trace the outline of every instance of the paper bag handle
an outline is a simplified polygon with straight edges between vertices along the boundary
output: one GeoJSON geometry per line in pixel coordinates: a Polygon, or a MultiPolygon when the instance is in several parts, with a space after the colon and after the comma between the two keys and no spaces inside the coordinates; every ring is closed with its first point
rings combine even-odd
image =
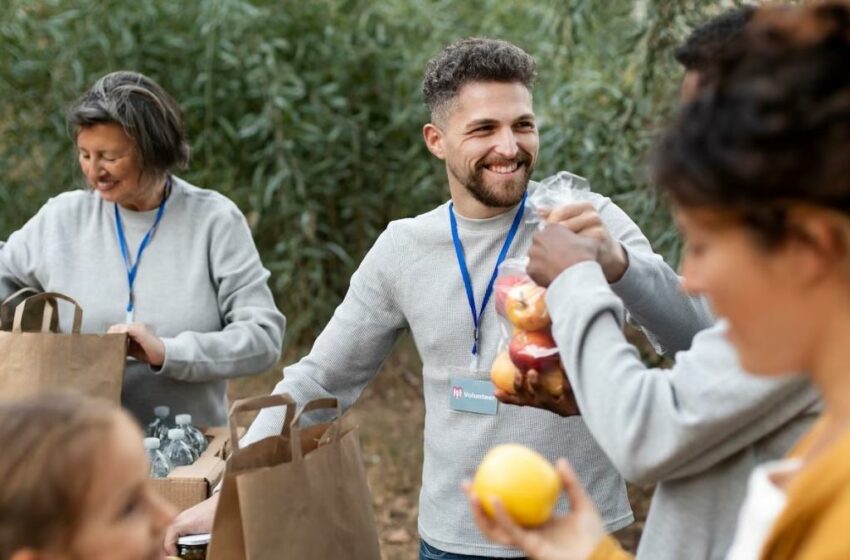
{"type": "Polygon", "coordinates": [[[338,399],[334,398],[321,398],[307,402],[298,413],[292,421],[290,440],[292,452],[292,461],[302,460],[303,456],[303,451],[301,446],[300,429],[300,421],[303,414],[314,410],[323,409],[336,409],[336,415],[329,428],[327,433],[330,440],[334,441],[338,439],[340,428],[340,421],[342,414],[342,409],[338,399]]]}
{"type": "Polygon", "coordinates": [[[38,290],[30,287],[25,287],[18,290],[3,300],[0,304],[0,325],[7,325],[10,319],[10,315],[9,308],[11,303],[22,295],[25,294],[31,294],[36,295],[40,293],[38,290]]]}
{"type": "Polygon", "coordinates": [[[16,308],[14,318],[12,331],[18,333],[22,332],[22,321],[27,304],[35,303],[45,299],[48,305],[45,305],[44,316],[42,327],[42,332],[50,332],[50,324],[54,310],[56,299],[64,300],[72,304],[75,308],[72,329],[72,334],[79,334],[81,329],[82,321],[82,309],[78,303],[73,299],[63,294],[55,292],[46,292],[31,296],[22,301],[16,308]]]}
{"type": "Polygon", "coordinates": [[[229,414],[229,425],[231,437],[231,447],[233,455],[239,451],[239,442],[237,428],[236,415],[239,413],[260,410],[267,408],[282,406],[286,407],[285,415],[281,431],[281,435],[287,435],[294,417],[295,413],[296,404],[293,398],[288,394],[274,394],[248,398],[237,400],[231,407],[229,414]]]}

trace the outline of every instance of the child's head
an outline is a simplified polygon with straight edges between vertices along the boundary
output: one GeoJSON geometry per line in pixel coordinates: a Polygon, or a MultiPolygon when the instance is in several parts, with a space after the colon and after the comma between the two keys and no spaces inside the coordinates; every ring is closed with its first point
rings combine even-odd
{"type": "Polygon", "coordinates": [[[149,469],[139,428],[128,415],[108,403],[66,393],[58,393],[0,405],[0,560],[106,559],[147,560],[162,557],[163,532],[173,516],[172,508],[153,492],[148,477],[149,469]]]}

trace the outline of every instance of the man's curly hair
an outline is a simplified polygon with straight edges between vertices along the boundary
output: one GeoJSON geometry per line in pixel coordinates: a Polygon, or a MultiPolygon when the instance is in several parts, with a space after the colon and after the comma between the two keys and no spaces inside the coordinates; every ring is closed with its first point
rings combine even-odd
{"type": "Polygon", "coordinates": [[[720,209],[739,215],[769,245],[782,241],[789,232],[786,213],[790,203],[804,203],[833,209],[850,215],[850,26],[850,3],[835,0],[798,7],[759,7],[747,29],[710,69],[710,86],[684,108],[655,151],[654,164],[655,183],[682,207],[706,207],[720,209]]]}
{"type": "Polygon", "coordinates": [[[533,58],[519,47],[506,41],[486,38],[468,38],[454,42],[443,49],[441,53],[428,62],[422,84],[422,92],[425,104],[431,112],[433,120],[445,118],[446,110],[463,85],[472,82],[486,82],[521,83],[531,91],[536,77],[536,64],[533,58]]]}

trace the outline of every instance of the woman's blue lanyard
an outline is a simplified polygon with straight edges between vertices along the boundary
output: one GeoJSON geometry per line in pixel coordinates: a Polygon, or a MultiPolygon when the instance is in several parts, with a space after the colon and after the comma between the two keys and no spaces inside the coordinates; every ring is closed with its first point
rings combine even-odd
{"type": "Polygon", "coordinates": [[[165,189],[163,194],[163,198],[160,204],[153,224],[143,238],[139,246],[134,263],[130,259],[130,251],[127,243],[117,202],[114,207],[116,227],[121,253],[124,260],[127,271],[128,286],[129,290],[128,301],[126,308],[126,323],[132,323],[134,318],[134,285],[139,266],[142,256],[163,216],[167,199],[171,184],[171,180],[170,176],[166,178],[165,189]]]}
{"type": "Polygon", "coordinates": [[[499,266],[505,259],[523,217],[527,193],[523,196],[498,258],[485,292],[480,311],[476,307],[471,278],[467,267],[462,244],[458,232],[457,222],[453,208],[453,201],[449,206],[451,231],[458,263],[464,283],[467,297],[473,320],[473,343],[472,350],[473,360],[477,360],[480,331],[480,325],[485,310],[493,291],[494,284],[497,276],[499,266]]]}

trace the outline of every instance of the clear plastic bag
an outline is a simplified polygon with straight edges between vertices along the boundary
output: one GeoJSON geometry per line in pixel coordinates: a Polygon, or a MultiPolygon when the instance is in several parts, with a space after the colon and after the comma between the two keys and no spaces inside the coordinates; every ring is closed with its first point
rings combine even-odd
{"type": "Polygon", "coordinates": [[[527,221],[531,223],[542,224],[546,221],[541,217],[554,209],[567,204],[587,200],[590,189],[590,184],[585,178],[566,171],[561,171],[543,180],[529,195],[526,204],[532,211],[527,221]]]}
{"type": "Polygon", "coordinates": [[[551,322],[545,302],[546,289],[536,284],[526,273],[528,257],[506,259],[500,266],[494,288],[495,307],[500,317],[501,334],[500,351],[491,367],[491,380],[496,387],[510,394],[515,394],[514,382],[519,374],[533,369],[538,372],[540,382],[546,391],[554,397],[561,395],[567,383],[559,353],[551,332],[551,322]]]}

